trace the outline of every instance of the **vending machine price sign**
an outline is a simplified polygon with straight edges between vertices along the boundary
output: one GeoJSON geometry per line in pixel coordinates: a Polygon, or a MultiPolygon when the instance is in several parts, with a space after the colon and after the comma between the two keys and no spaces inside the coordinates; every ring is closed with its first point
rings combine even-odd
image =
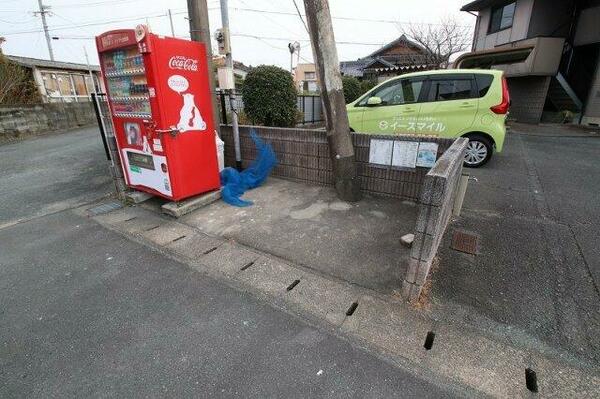
{"type": "Polygon", "coordinates": [[[170,37],[163,37],[150,33],[145,25],[141,25],[133,29],[110,31],[97,37],[96,42],[121,160],[126,181],[130,187],[176,201],[220,188],[211,96],[204,44],[170,37]]]}

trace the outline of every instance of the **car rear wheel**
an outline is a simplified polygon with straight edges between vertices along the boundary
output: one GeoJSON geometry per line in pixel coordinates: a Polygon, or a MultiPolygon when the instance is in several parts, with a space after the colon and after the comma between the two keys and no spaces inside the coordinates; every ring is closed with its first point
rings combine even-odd
{"type": "Polygon", "coordinates": [[[493,146],[489,139],[485,137],[478,135],[472,135],[467,137],[469,140],[466,150],[464,164],[467,167],[472,167],[474,168],[482,166],[488,162],[492,155],[493,151],[493,146]]]}

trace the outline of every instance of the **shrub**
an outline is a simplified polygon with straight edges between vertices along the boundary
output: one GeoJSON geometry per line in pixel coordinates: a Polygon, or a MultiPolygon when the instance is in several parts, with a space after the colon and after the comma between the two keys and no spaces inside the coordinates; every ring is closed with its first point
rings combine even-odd
{"type": "Polygon", "coordinates": [[[360,81],[354,77],[350,76],[343,76],[342,79],[344,97],[347,104],[352,102],[358,98],[362,94],[361,92],[360,81]]]}
{"type": "Polygon", "coordinates": [[[266,126],[289,127],[295,126],[297,109],[297,94],[291,74],[287,71],[281,68],[274,66],[261,65],[250,70],[245,79],[242,89],[242,95],[245,113],[252,123],[266,126]]]}
{"type": "Polygon", "coordinates": [[[370,90],[377,85],[377,82],[378,81],[369,79],[370,80],[364,80],[360,82],[361,95],[365,93],[370,90]]]}

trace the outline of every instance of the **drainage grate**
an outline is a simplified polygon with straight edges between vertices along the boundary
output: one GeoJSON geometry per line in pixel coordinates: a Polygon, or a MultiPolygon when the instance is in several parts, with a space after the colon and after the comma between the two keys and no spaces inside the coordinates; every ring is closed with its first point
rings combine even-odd
{"type": "Polygon", "coordinates": [[[538,382],[536,372],[530,368],[526,368],[525,373],[526,382],[526,386],[528,390],[534,393],[538,393],[538,382]]]}
{"type": "Polygon", "coordinates": [[[301,280],[297,279],[295,280],[287,287],[287,291],[290,291],[294,289],[300,282],[300,281],[301,280]]]}
{"type": "Polygon", "coordinates": [[[203,252],[204,256],[205,255],[209,254],[214,251],[219,247],[215,247],[211,248],[203,252]]]}
{"type": "Polygon", "coordinates": [[[470,254],[476,255],[478,252],[479,237],[473,234],[468,233],[460,230],[456,230],[453,235],[452,239],[451,248],[458,251],[470,254]]]}
{"type": "Polygon", "coordinates": [[[357,308],[358,306],[358,302],[353,302],[349,308],[346,312],[347,317],[348,316],[352,316],[357,308]]]}
{"type": "Polygon", "coordinates": [[[94,216],[108,213],[117,209],[119,209],[123,207],[123,205],[119,202],[109,202],[111,203],[106,203],[87,209],[87,212],[89,216],[94,216]]]}
{"type": "Polygon", "coordinates": [[[435,337],[435,333],[433,331],[429,331],[426,336],[426,338],[424,344],[424,348],[427,350],[431,350],[431,349],[433,346],[434,341],[435,337]]]}
{"type": "Polygon", "coordinates": [[[247,269],[253,265],[254,263],[254,261],[252,261],[248,263],[242,267],[241,268],[240,270],[243,271],[247,269]]]}

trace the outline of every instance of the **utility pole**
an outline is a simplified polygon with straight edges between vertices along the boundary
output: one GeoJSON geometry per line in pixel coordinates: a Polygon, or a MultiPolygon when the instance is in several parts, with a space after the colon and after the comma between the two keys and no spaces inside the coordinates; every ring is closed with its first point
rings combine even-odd
{"type": "Polygon", "coordinates": [[[44,32],[47,44],[50,60],[54,61],[54,56],[52,47],[51,40],[48,29],[46,18],[46,14],[50,14],[50,7],[43,4],[42,0],[38,0],[39,10],[33,14],[39,14],[41,17],[44,32]]]}
{"type": "Polygon", "coordinates": [[[190,29],[190,36],[192,41],[200,42],[205,44],[209,78],[209,85],[211,93],[211,100],[213,111],[213,119],[218,135],[220,132],[220,128],[218,111],[216,99],[215,80],[212,58],[212,50],[210,30],[209,26],[208,9],[206,0],[187,0],[188,13],[190,29]]]}
{"type": "Polygon", "coordinates": [[[168,9],[168,16],[169,18],[171,31],[172,37],[175,37],[174,27],[173,22],[171,9],[168,9]]]}
{"type": "Polygon", "coordinates": [[[333,165],[334,183],[338,197],[345,201],[357,201],[361,199],[360,182],[356,170],[354,149],[351,137],[345,102],[337,53],[328,0],[304,0],[307,21],[315,63],[321,89],[321,98],[325,116],[329,150],[333,165]]]}
{"type": "Polygon", "coordinates": [[[236,163],[236,168],[240,171],[242,167],[238,120],[237,112],[234,108],[234,98],[233,89],[235,80],[233,70],[234,64],[231,49],[231,45],[229,28],[228,7],[228,0],[220,0],[221,9],[222,29],[226,52],[226,63],[227,73],[230,75],[231,79],[232,88],[228,88],[229,99],[232,110],[232,129],[233,133],[236,163]]]}

